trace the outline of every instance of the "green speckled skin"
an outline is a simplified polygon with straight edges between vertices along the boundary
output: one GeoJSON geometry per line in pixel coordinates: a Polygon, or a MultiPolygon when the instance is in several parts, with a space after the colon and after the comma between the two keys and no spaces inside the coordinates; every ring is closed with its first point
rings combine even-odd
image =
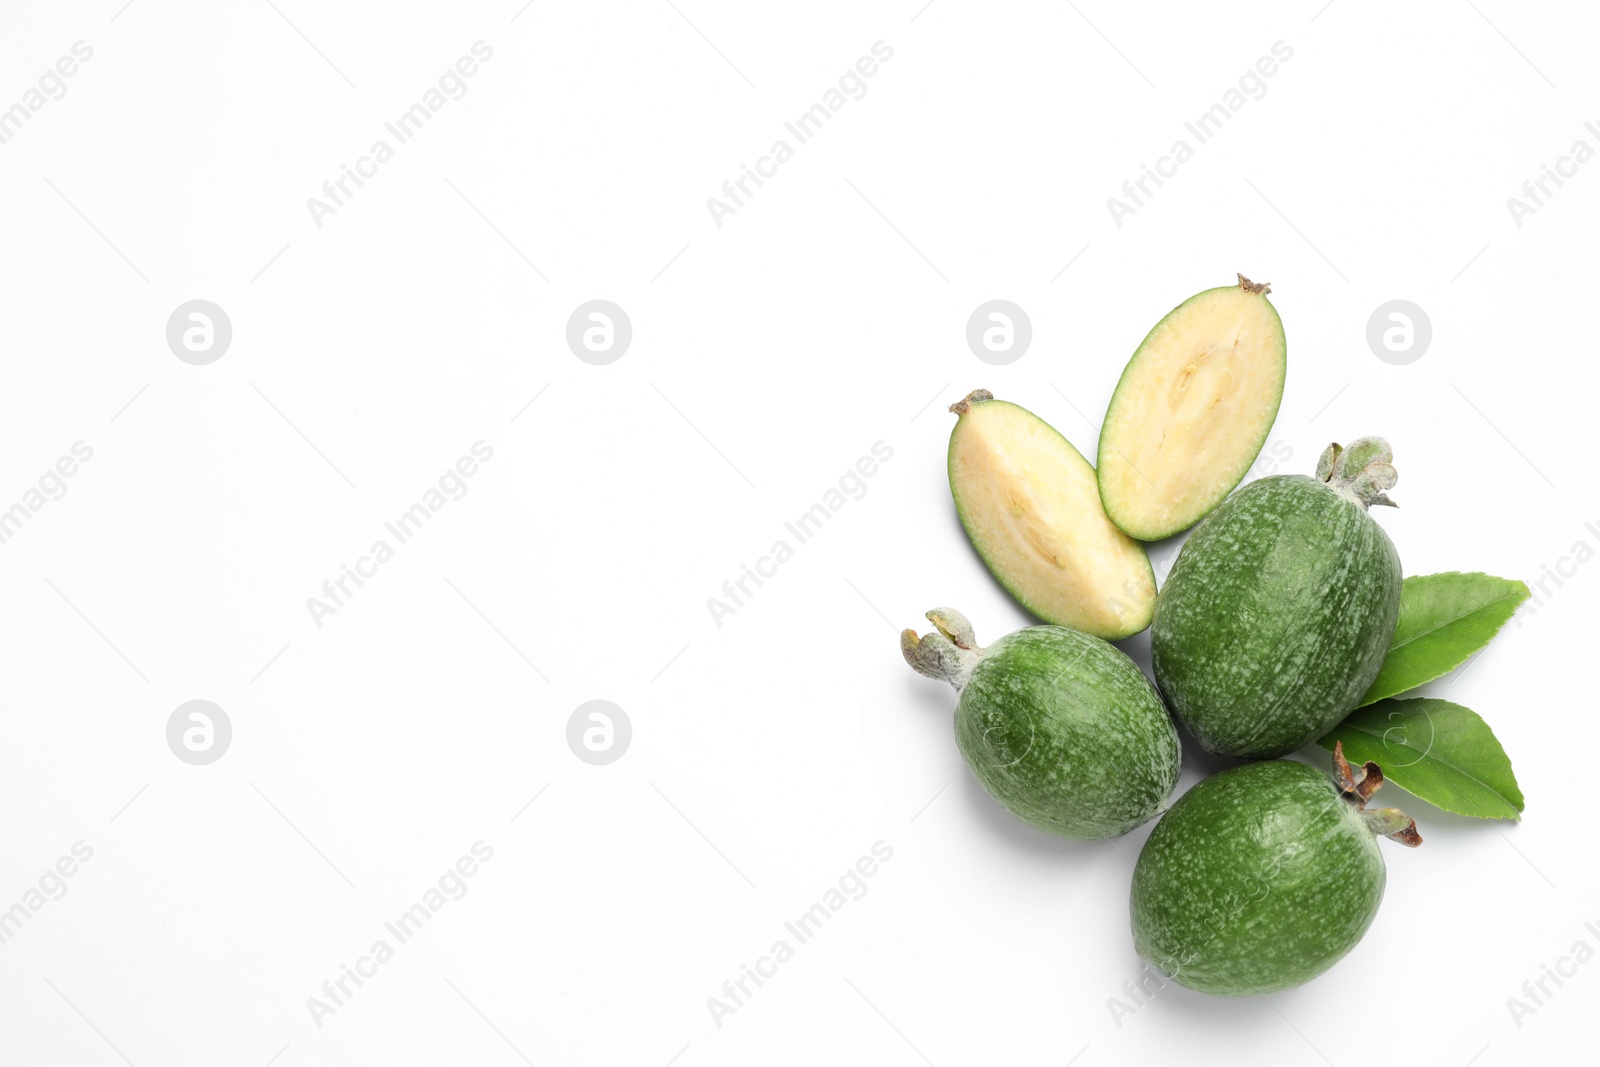
{"type": "Polygon", "coordinates": [[[1271,761],[1237,767],[1208,778],[1181,797],[1152,832],[1139,857],[1133,877],[1131,903],[1133,935],[1139,955],[1186,987],[1217,995],[1269,993],[1304,983],[1327,970],[1359,942],[1376,915],[1385,886],[1385,867],[1375,837],[1325,774],[1298,762],[1271,761]]]}
{"type": "Polygon", "coordinates": [[[1397,621],[1402,575],[1398,554],[1387,535],[1363,508],[1312,477],[1289,475],[1261,479],[1236,492],[1205,520],[1184,545],[1158,598],[1152,633],[1153,671],[1173,713],[1209,752],[1263,759],[1286,754],[1323,735],[1355,707],[1380,669],[1397,621]]]}
{"type": "Polygon", "coordinates": [[[1093,839],[1117,836],[1144,823],[1161,811],[1176,784],[1179,770],[1179,744],[1176,731],[1154,687],[1128,657],[1104,640],[1062,627],[1046,625],[1025,629],[1003,637],[987,649],[961,694],[955,717],[956,740],[969,766],[988,792],[1016,816],[1041,829],[1070,838],[1093,839]]]}

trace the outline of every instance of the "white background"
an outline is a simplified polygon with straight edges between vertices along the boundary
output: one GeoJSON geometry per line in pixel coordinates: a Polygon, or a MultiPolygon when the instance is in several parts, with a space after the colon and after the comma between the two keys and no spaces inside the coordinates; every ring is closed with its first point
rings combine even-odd
{"type": "MultiPolygon", "coordinates": [[[[1290,341],[1290,379],[1272,442],[1307,472],[1326,442],[1379,432],[1397,451],[1399,509],[1378,515],[1411,573],[1468,568],[1534,581],[1582,541],[1600,549],[1593,326],[1600,163],[1586,165],[1518,228],[1505,203],[1597,121],[1596,17],[1577,6],[1336,1],[1279,5],[876,3],[351,3],[100,0],[8,6],[0,20],[0,108],[12,105],[79,39],[94,55],[0,150],[4,202],[0,508],[14,504],[79,439],[95,454],[0,550],[0,909],[11,906],[80,839],[94,855],[0,950],[0,1063],[34,1065],[633,1064],[1326,1063],[1513,1064],[1581,1056],[1600,995],[1600,962],[1585,965],[1518,1027],[1505,1003],[1600,922],[1591,779],[1597,565],[1583,564],[1466,671],[1429,688],[1481,711],[1510,752],[1529,802],[1521,825],[1451,817],[1391,786],[1427,839],[1414,853],[1388,844],[1384,908],[1356,954],[1310,985],[1271,998],[1220,1002],[1170,986],[1130,1017],[1107,1005],[1138,972],[1125,894],[1146,828],[1114,843],[1065,843],[1023,827],[986,798],[965,770],[951,736],[954,695],[904,667],[895,634],[937,604],[967,611],[985,642],[1030,621],[984,572],[954,518],[942,469],[951,402],[980,385],[1035,410],[1092,458],[1098,421],[1127,355],[1167,308],[1240,272],[1270,283],[1290,341]],[[495,454],[428,526],[319,628],[305,605],[481,439],[495,454]],[[880,440],[894,451],[856,499],[719,628],[705,605],[880,440]],[[318,1027],[307,1004],[479,839],[495,854],[417,937],[318,1027]],[[494,57],[320,229],[305,204],[480,39],[494,57]],[[894,57],[720,229],[705,205],[881,39],[894,57]],[[814,939],[719,1027],[706,1005],[880,839],[894,854],[814,939]],[[1280,40],[1294,53],[1214,139],[1118,228],[1105,205],[1280,40]],[[1012,366],[979,363],[963,339],[967,316],[993,297],[1027,309],[1034,343],[1012,366]],[[594,297],[626,308],[635,337],[620,361],[592,367],[566,349],[567,316],[594,297]],[[225,708],[235,736],[218,763],[190,767],[166,747],[168,715],[197,697],[225,708]],[[191,367],[166,347],[167,316],[196,297],[225,308],[235,336],[220,361],[191,367]],[[1400,297],[1427,310],[1434,341],[1412,365],[1381,363],[1364,340],[1372,309],[1400,297]],[[617,763],[588,766],[565,743],[572,709],[600,697],[626,709],[634,740],[617,763]]],[[[1222,765],[1187,752],[1181,790],[1222,765]]]]}

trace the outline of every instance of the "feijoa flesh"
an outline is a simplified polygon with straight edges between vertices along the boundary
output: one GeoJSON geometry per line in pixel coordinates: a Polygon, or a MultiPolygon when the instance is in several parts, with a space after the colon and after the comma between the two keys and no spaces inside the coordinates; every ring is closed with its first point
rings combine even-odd
{"type": "Polygon", "coordinates": [[[1322,455],[1316,478],[1287,474],[1256,480],[1236,492],[1197,527],[1182,548],[1160,594],[1152,628],[1152,670],[1173,714],[1209,752],[1263,759],[1286,754],[1325,734],[1355,708],[1380,669],[1396,625],[1402,580],[1401,564],[1392,542],[1366,510],[1372,504],[1393,504],[1383,492],[1397,481],[1388,443],[1376,437],[1359,439],[1346,449],[1334,444],[1322,455]]]}
{"type": "Polygon", "coordinates": [[[1131,357],[1114,392],[1103,424],[1097,456],[1098,486],[1106,514],[1123,531],[1140,540],[1159,540],[1185,529],[1210,512],[1241,481],[1257,457],[1275,419],[1283,393],[1286,371],[1286,341],[1281,320],[1267,297],[1270,287],[1238,275],[1238,285],[1209,289],[1186,300],[1159,321],[1131,357]]]}
{"type": "Polygon", "coordinates": [[[1304,983],[1329,969],[1360,941],[1377,913],[1386,882],[1385,862],[1375,839],[1380,834],[1414,847],[1421,842],[1413,821],[1394,809],[1367,809],[1364,804],[1384,779],[1375,763],[1352,770],[1336,748],[1337,785],[1323,773],[1302,763],[1278,760],[1242,765],[1212,776],[1182,795],[1153,829],[1136,863],[1131,889],[1131,919],[1136,950],[1146,961],[1184,986],[1210,994],[1239,996],[1269,993],[1304,983]]]}
{"type": "Polygon", "coordinates": [[[1144,547],[1113,526],[1102,509],[1093,468],[1061,434],[1025,408],[995,399],[987,390],[977,390],[950,408],[959,416],[948,447],[948,475],[957,512],[975,549],[1001,585],[1038,618],[1108,639],[1127,637],[1149,626],[1156,595],[1155,579],[1144,547]]]}
{"type": "Polygon", "coordinates": [[[1180,754],[1177,733],[1153,685],[1124,653],[1100,638],[1050,624],[1022,629],[980,649],[967,618],[949,608],[926,613],[938,630],[919,638],[912,629],[902,632],[903,657],[919,673],[950,682],[960,694],[955,715],[956,740],[966,762],[986,791],[1019,819],[1043,830],[1069,838],[1092,839],[1121,835],[1160,813],[1177,782],[1180,754]]]}

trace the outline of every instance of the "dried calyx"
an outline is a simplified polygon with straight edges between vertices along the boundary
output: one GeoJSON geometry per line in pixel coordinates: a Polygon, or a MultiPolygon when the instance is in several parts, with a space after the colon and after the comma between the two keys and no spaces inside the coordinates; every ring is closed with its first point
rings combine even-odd
{"type": "Polygon", "coordinates": [[[917,672],[929,677],[949,682],[959,692],[966,685],[983,654],[983,649],[977,645],[972,625],[963,614],[951,608],[936,608],[925,614],[938,630],[919,638],[914,630],[906,629],[901,633],[901,649],[906,662],[917,672]]]}
{"type": "Polygon", "coordinates": [[[965,415],[969,413],[973,404],[994,400],[994,395],[988,389],[975,389],[966,397],[950,405],[948,410],[958,415],[965,415]]]}
{"type": "Polygon", "coordinates": [[[1343,753],[1342,742],[1336,742],[1333,757],[1336,779],[1341,797],[1352,804],[1373,833],[1387,837],[1409,847],[1415,847],[1423,843],[1414,820],[1393,808],[1369,809],[1364,805],[1383,783],[1384,779],[1380,768],[1375,762],[1367,761],[1359,768],[1352,768],[1343,753]]]}
{"type": "Polygon", "coordinates": [[[1334,443],[1330,444],[1319,459],[1315,477],[1363,508],[1379,505],[1394,507],[1399,506],[1384,493],[1398,482],[1398,474],[1393,465],[1393,451],[1388,442],[1379,436],[1361,437],[1347,447],[1334,443]]]}

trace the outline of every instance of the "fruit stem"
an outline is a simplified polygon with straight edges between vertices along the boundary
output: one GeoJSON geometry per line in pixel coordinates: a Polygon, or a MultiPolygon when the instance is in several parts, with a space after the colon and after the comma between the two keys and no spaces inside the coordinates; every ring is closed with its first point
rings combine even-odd
{"type": "Polygon", "coordinates": [[[993,393],[985,389],[976,389],[961,400],[951,405],[948,410],[962,417],[969,413],[973,404],[994,400],[993,393]]]}
{"type": "Polygon", "coordinates": [[[906,662],[917,672],[929,677],[949,682],[959,692],[965,687],[985,651],[977,645],[973,627],[963,614],[951,608],[937,608],[927,612],[926,617],[935,624],[936,631],[919,638],[913,629],[904,630],[901,635],[901,649],[906,662]]]}
{"type": "Polygon", "coordinates": [[[1271,283],[1255,283],[1242,274],[1236,273],[1238,280],[1239,287],[1245,291],[1253,294],[1266,295],[1271,292],[1271,283]]]}
{"type": "Polygon", "coordinates": [[[1388,442],[1380,437],[1370,436],[1357,439],[1347,448],[1333,442],[1324,451],[1318,461],[1316,477],[1349,500],[1365,509],[1375,505],[1394,507],[1399,506],[1383,492],[1397,484],[1398,474],[1392,464],[1393,452],[1388,442]]]}
{"type": "Polygon", "coordinates": [[[1353,769],[1344,756],[1341,742],[1336,741],[1333,757],[1333,763],[1341,797],[1353,803],[1371,833],[1387,837],[1409,847],[1417,847],[1423,842],[1414,820],[1395,808],[1367,809],[1366,802],[1385,781],[1377,763],[1367,760],[1360,769],[1353,769]]]}

